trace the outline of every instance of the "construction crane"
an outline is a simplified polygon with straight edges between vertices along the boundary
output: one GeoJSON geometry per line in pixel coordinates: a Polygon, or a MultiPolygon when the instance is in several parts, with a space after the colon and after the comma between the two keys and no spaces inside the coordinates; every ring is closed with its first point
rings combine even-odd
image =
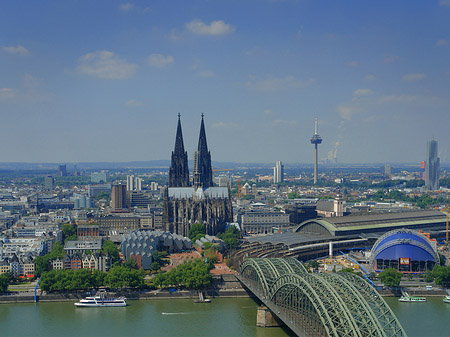
{"type": "Polygon", "coordinates": [[[440,211],[446,214],[446,244],[448,244],[449,238],[449,212],[450,206],[448,206],[444,209],[440,211]]]}

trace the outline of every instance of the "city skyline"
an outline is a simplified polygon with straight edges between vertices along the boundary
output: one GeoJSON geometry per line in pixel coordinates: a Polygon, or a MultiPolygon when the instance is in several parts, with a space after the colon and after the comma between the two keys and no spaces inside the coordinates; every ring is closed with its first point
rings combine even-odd
{"type": "Polygon", "coordinates": [[[0,7],[0,28],[8,34],[0,39],[0,113],[2,118],[0,140],[4,145],[0,154],[0,162],[114,162],[168,160],[173,147],[174,126],[178,112],[182,115],[186,152],[193,159],[200,115],[204,113],[209,145],[217,162],[272,163],[279,160],[285,163],[313,164],[313,151],[309,140],[314,117],[318,117],[321,136],[326,140],[320,145],[319,160],[338,158],[337,163],[418,163],[426,158],[426,142],[432,139],[438,140],[441,163],[450,163],[450,154],[446,146],[450,141],[446,126],[449,122],[450,52],[450,0],[359,3],[355,0],[345,3],[286,0],[282,1],[262,1],[193,2],[150,3],[143,1],[65,1],[23,2],[3,1],[0,7]]]}

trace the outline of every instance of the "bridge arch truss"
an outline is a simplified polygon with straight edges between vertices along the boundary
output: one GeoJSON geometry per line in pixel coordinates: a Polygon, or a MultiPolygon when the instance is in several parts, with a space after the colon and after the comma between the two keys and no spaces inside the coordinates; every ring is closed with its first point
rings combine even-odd
{"type": "Polygon", "coordinates": [[[379,294],[365,280],[351,273],[315,274],[308,273],[301,263],[297,259],[289,258],[285,259],[281,258],[270,259],[258,258],[244,259],[240,269],[240,280],[257,296],[280,318],[295,332],[300,336],[327,336],[388,337],[393,336],[400,337],[407,336],[394,314],[379,294]]]}

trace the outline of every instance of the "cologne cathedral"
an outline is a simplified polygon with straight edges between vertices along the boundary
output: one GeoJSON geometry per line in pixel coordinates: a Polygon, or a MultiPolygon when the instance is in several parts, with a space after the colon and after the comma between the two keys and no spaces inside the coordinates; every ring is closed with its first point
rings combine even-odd
{"type": "Polygon", "coordinates": [[[191,225],[195,223],[200,223],[205,224],[206,234],[214,235],[225,230],[225,226],[227,222],[232,222],[233,217],[230,193],[228,187],[213,187],[213,173],[211,163],[211,155],[208,150],[204,122],[202,113],[198,148],[194,155],[192,183],[189,174],[187,153],[184,148],[180,116],[178,114],[178,123],[174,151],[172,152],[171,163],[169,174],[169,186],[164,193],[164,221],[167,231],[178,234],[183,236],[187,236],[191,225]]]}

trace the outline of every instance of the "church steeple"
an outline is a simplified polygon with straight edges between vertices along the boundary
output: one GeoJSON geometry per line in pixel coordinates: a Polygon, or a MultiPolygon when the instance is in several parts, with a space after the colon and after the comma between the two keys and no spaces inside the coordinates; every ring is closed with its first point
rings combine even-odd
{"type": "Polygon", "coordinates": [[[205,188],[213,186],[212,175],[211,156],[208,150],[204,122],[204,116],[202,112],[202,117],[199,137],[198,148],[194,155],[194,174],[193,172],[194,186],[195,188],[201,187],[205,188]]]}
{"type": "Polygon", "coordinates": [[[185,187],[189,186],[189,179],[188,158],[187,153],[184,148],[184,145],[182,133],[180,114],[178,114],[178,123],[176,136],[175,147],[173,153],[172,151],[171,165],[169,173],[169,187],[185,187]]]}

